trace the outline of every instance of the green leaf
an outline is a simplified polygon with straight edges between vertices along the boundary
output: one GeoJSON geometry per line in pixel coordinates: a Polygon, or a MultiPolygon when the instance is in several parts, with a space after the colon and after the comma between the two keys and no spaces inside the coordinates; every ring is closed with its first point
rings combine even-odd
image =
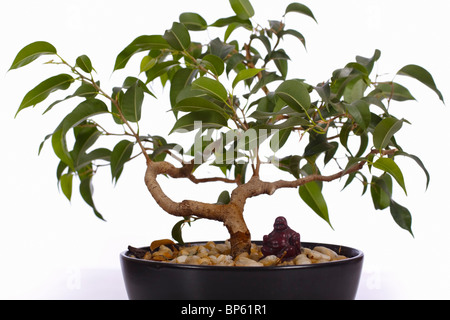
{"type": "Polygon", "coordinates": [[[73,178],[73,174],[69,173],[70,174],[65,174],[60,177],[60,181],[61,189],[63,193],[69,201],[71,201],[72,191],[73,178]]]}
{"type": "Polygon", "coordinates": [[[236,14],[238,18],[243,19],[248,19],[254,16],[255,13],[253,8],[249,0],[230,0],[230,3],[233,10],[236,14]]]}
{"type": "Polygon", "coordinates": [[[230,195],[228,191],[224,191],[219,195],[218,199],[217,204],[221,204],[225,205],[229,203],[231,200],[231,199],[230,195]]]}
{"type": "Polygon", "coordinates": [[[187,28],[181,23],[174,22],[171,29],[167,30],[166,31],[163,37],[169,44],[173,48],[176,50],[181,51],[187,50],[190,47],[191,39],[187,28]]]}
{"type": "Polygon", "coordinates": [[[152,57],[147,55],[148,56],[143,57],[142,61],[141,59],[140,71],[141,73],[149,70],[157,63],[157,59],[153,58],[152,57]]]}
{"type": "Polygon", "coordinates": [[[308,16],[312,18],[317,24],[317,21],[312,12],[308,7],[302,4],[298,3],[292,3],[287,6],[285,14],[286,14],[290,12],[295,12],[303,14],[308,16]]]}
{"type": "Polygon", "coordinates": [[[329,219],[328,210],[326,203],[321,191],[320,187],[317,182],[313,181],[299,187],[299,192],[300,196],[306,204],[322,218],[332,227],[329,219]]]}
{"type": "Polygon", "coordinates": [[[170,133],[177,131],[191,131],[197,129],[203,130],[209,128],[219,128],[227,126],[227,120],[217,112],[207,111],[200,111],[196,112],[192,112],[182,117],[178,120],[176,122],[170,133]]]}
{"type": "Polygon", "coordinates": [[[66,116],[57,128],[53,134],[52,139],[52,143],[53,149],[56,155],[66,164],[73,169],[74,165],[72,157],[69,152],[67,148],[66,139],[66,135],[69,130],[89,118],[99,114],[107,113],[108,111],[106,104],[103,101],[95,99],[90,99],[81,103],[70,113],[66,116]]]}
{"type": "Polygon", "coordinates": [[[379,150],[381,150],[387,146],[390,142],[395,133],[399,131],[403,124],[403,120],[398,120],[392,117],[388,117],[379,122],[375,128],[373,133],[373,137],[374,147],[379,150]]]}
{"type": "Polygon", "coordinates": [[[403,175],[400,169],[393,159],[389,158],[379,158],[373,165],[374,167],[384,171],[390,174],[398,183],[403,189],[406,195],[407,192],[406,189],[403,175]]]}
{"type": "Polygon", "coordinates": [[[187,29],[193,31],[197,31],[206,30],[208,26],[208,25],[204,18],[199,15],[200,14],[188,12],[186,13],[182,13],[179,18],[180,22],[185,25],[187,29]]]}
{"type": "Polygon", "coordinates": [[[22,110],[28,107],[34,106],[43,101],[53,92],[59,90],[67,90],[74,81],[73,77],[67,74],[62,74],[57,76],[52,77],[44,81],[38,85],[26,94],[21,103],[16,115],[22,110]]]}
{"type": "Polygon", "coordinates": [[[395,201],[391,199],[390,207],[390,211],[392,216],[394,220],[401,228],[406,230],[410,232],[410,234],[414,237],[411,226],[412,226],[412,218],[411,214],[408,209],[395,202],[395,201]]]}
{"type": "Polygon", "coordinates": [[[110,162],[111,154],[111,150],[104,148],[100,148],[94,150],[89,153],[85,154],[82,154],[78,156],[76,165],[75,169],[78,170],[85,166],[89,165],[93,161],[98,160],[102,160],[110,162]]]}
{"type": "Polygon", "coordinates": [[[146,71],[147,80],[146,82],[147,84],[159,77],[163,78],[164,75],[168,76],[167,75],[168,71],[174,67],[179,65],[179,61],[174,61],[170,60],[172,61],[165,61],[157,63],[151,68],[150,69],[146,71]]]}
{"type": "Polygon", "coordinates": [[[249,69],[244,69],[239,72],[235,78],[232,84],[232,87],[235,88],[240,81],[246,80],[254,77],[260,72],[265,69],[251,68],[249,69]]]}
{"type": "Polygon", "coordinates": [[[296,30],[290,29],[286,30],[282,30],[278,35],[279,37],[283,37],[286,34],[291,35],[295,37],[299,40],[300,40],[304,47],[306,48],[306,41],[304,37],[301,33],[296,30]]]}
{"type": "MultiPolygon", "coordinates": [[[[77,97],[79,97],[87,99],[91,99],[96,97],[98,93],[97,89],[91,84],[83,81],[80,87],[75,91],[73,95],[70,95],[61,100],[57,100],[47,107],[47,109],[42,113],[45,114],[50,111],[53,107],[60,103],[72,98],[77,97]]],[[[97,82],[98,87],[100,84],[100,82],[97,82]]]]}
{"type": "Polygon", "coordinates": [[[404,156],[406,156],[416,161],[417,164],[421,167],[425,174],[427,179],[426,186],[426,188],[428,188],[430,180],[430,175],[428,171],[422,161],[417,156],[401,151],[397,151],[395,154],[395,156],[399,155],[404,156]]]}
{"type": "Polygon", "coordinates": [[[370,190],[372,198],[373,203],[376,210],[382,210],[390,206],[391,197],[392,193],[392,177],[386,174],[384,174],[380,177],[373,176],[370,186],[370,190]]]}
{"type": "Polygon", "coordinates": [[[415,65],[408,65],[399,70],[397,74],[400,75],[408,76],[417,80],[427,86],[435,92],[438,96],[441,101],[444,102],[444,99],[442,94],[438,89],[431,74],[426,70],[422,67],[415,65]]]}
{"type": "MultiPolygon", "coordinates": [[[[86,153],[89,148],[94,145],[94,144],[102,134],[96,127],[85,126],[87,127],[75,127],[74,130],[75,142],[72,152],[71,150],[71,155],[74,161],[74,165],[75,169],[83,167],[89,163],[81,163],[80,160],[86,153]]],[[[81,124],[88,124],[88,122],[85,122],[81,124]]]]}
{"type": "Polygon", "coordinates": [[[79,56],[76,61],[76,66],[77,66],[85,72],[87,73],[91,73],[93,69],[91,61],[88,56],[85,55],[79,56]]]}
{"type": "Polygon", "coordinates": [[[366,102],[362,100],[358,100],[350,104],[348,104],[344,107],[346,107],[347,111],[352,117],[357,124],[364,130],[366,130],[370,124],[371,116],[370,110],[369,107],[369,103],[366,102]]]}
{"type": "Polygon", "coordinates": [[[133,55],[143,51],[166,49],[169,48],[169,44],[167,42],[162,36],[158,35],[151,35],[149,36],[141,36],[137,38],[132,42],[124,49],[120,52],[116,59],[115,65],[114,67],[114,71],[124,68],[133,55]]]}
{"type": "Polygon", "coordinates": [[[134,143],[130,141],[126,140],[122,140],[115,146],[111,154],[111,172],[113,181],[115,180],[116,184],[123,170],[124,164],[129,161],[133,151],[134,143]]]}
{"type": "Polygon", "coordinates": [[[223,73],[225,69],[224,65],[224,61],[219,57],[215,55],[209,54],[202,58],[202,62],[208,70],[210,70],[217,76],[219,76],[223,73]]]}
{"type": "Polygon", "coordinates": [[[48,55],[57,54],[57,50],[54,46],[47,42],[39,41],[28,45],[19,51],[12,64],[9,70],[17,69],[26,65],[27,65],[43,55],[48,55]]]}
{"type": "Polygon", "coordinates": [[[384,99],[399,101],[416,100],[409,91],[408,89],[397,83],[391,82],[389,83],[381,83],[377,85],[375,90],[370,93],[369,96],[374,96],[381,100],[384,99]]]}
{"type": "Polygon", "coordinates": [[[219,81],[205,77],[200,77],[192,83],[192,88],[197,89],[204,91],[209,95],[224,102],[228,101],[228,94],[226,89],[225,88],[219,81]]]}
{"type": "Polygon", "coordinates": [[[96,208],[96,207],[93,200],[93,193],[92,176],[89,177],[81,180],[80,187],[80,193],[85,202],[92,208],[95,214],[99,219],[104,220],[103,216],[100,213],[96,208]]]}
{"type": "Polygon", "coordinates": [[[282,83],[276,90],[276,94],[293,109],[300,113],[307,112],[310,107],[311,103],[310,96],[308,90],[306,86],[302,81],[293,79],[295,80],[288,80],[282,83]]]}
{"type": "Polygon", "coordinates": [[[176,105],[178,100],[178,96],[183,89],[190,85],[198,72],[198,69],[194,69],[182,68],[177,71],[173,76],[171,80],[170,93],[170,101],[173,108],[176,105]]]}
{"type": "Polygon", "coordinates": [[[171,233],[172,237],[175,241],[181,245],[184,245],[184,242],[182,236],[182,228],[187,221],[184,219],[175,224],[172,229],[171,233]]]}
{"type": "Polygon", "coordinates": [[[123,97],[121,102],[121,106],[122,112],[126,120],[133,122],[138,122],[141,118],[143,99],[144,101],[144,92],[142,88],[136,83],[136,84],[130,87],[126,92],[123,97]]]}
{"type": "Polygon", "coordinates": [[[176,106],[173,109],[174,112],[185,112],[208,111],[213,111],[218,113],[225,118],[229,117],[222,107],[219,106],[211,101],[208,100],[201,97],[189,97],[178,102],[176,106]]]}

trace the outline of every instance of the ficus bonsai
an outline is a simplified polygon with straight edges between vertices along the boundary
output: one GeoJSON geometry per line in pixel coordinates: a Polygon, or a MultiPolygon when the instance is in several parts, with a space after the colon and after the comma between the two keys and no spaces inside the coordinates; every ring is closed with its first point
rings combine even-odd
{"type": "MultiPolygon", "coordinates": [[[[58,159],[57,178],[62,192],[70,201],[75,176],[79,179],[79,192],[98,218],[104,219],[93,200],[93,186],[97,172],[109,166],[113,183],[117,183],[127,163],[135,159],[144,159],[146,164],[145,184],[154,200],[166,213],[183,218],[172,229],[173,238],[182,243],[181,227],[200,218],[220,221],[228,228],[233,255],[250,250],[251,236],[244,219],[244,209],[247,199],[265,194],[272,195],[280,188],[294,188],[306,204],[330,225],[329,213],[322,191],[323,182],[342,181],[345,187],[352,183],[362,183],[363,195],[368,189],[375,208],[381,210],[389,208],[395,222],[412,234],[410,211],[392,199],[394,181],[407,193],[402,172],[395,161],[397,157],[409,157],[423,169],[429,183],[429,174],[419,158],[406,152],[394,137],[408,120],[389,111],[392,102],[415,100],[407,88],[392,80],[382,80],[372,71],[381,54],[377,49],[370,58],[357,56],[355,60],[334,71],[329,78],[318,84],[310,84],[299,75],[288,75],[289,62],[296,57],[282,48],[283,40],[288,37],[298,38],[300,47],[305,45],[305,39],[299,31],[286,26],[284,16],[279,20],[270,20],[265,28],[253,21],[254,9],[248,0],[229,0],[235,15],[220,19],[210,24],[198,14],[189,12],[181,14],[163,35],[144,35],[135,39],[118,54],[113,71],[126,68],[130,59],[141,59],[140,70],[136,70],[113,90],[102,88],[90,58],[83,54],[73,63],[66,61],[51,43],[40,41],[26,46],[16,56],[9,70],[22,68],[42,56],[53,56],[47,64],[67,66],[67,74],[59,74],[43,81],[25,95],[17,112],[44,102],[56,91],[75,89],[67,98],[49,103],[45,114],[62,102],[74,102],[56,129],[44,139],[39,149],[49,140],[58,159]],[[188,200],[176,202],[161,187],[156,178],[162,175],[175,179],[187,179],[196,184],[216,182],[234,185],[232,193],[225,191],[218,196],[217,204],[188,200]],[[168,89],[167,109],[173,113],[173,122],[163,134],[140,126],[142,110],[157,97],[148,86],[158,80],[168,89]],[[265,181],[263,167],[274,166],[292,175],[290,180],[265,181]],[[207,43],[195,42],[194,35],[212,28],[223,28],[224,35],[207,43]],[[185,148],[170,139],[173,132],[190,133],[192,147],[185,148]],[[218,167],[224,175],[202,177],[197,175],[200,166],[218,167]],[[233,39],[237,29],[246,31],[249,36],[233,39]],[[115,140],[112,150],[105,147],[110,139],[115,140]],[[296,149],[289,148],[288,141],[296,141],[296,149]],[[281,151],[291,155],[279,157],[281,151]],[[380,169],[377,176],[372,168],[380,169]],[[117,131],[109,129],[113,124],[117,131]]],[[[414,78],[433,90],[444,103],[443,97],[429,72],[417,65],[407,65],[394,74],[414,78]]],[[[285,15],[301,14],[316,20],[310,9],[299,3],[292,3],[285,9],[285,15]]]]}

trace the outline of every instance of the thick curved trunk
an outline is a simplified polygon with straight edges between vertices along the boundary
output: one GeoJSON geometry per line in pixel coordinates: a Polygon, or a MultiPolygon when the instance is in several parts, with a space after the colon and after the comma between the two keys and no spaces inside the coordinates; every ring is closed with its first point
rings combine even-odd
{"type": "Polygon", "coordinates": [[[251,244],[251,240],[250,233],[243,218],[243,206],[239,206],[233,203],[225,204],[212,204],[189,200],[185,200],[181,202],[176,202],[169,198],[163,190],[157,180],[158,175],[162,174],[166,174],[174,178],[179,178],[186,174],[182,168],[175,168],[172,164],[165,162],[149,162],[145,176],[145,182],[148,189],[154,199],[163,210],[172,215],[182,217],[190,215],[207,219],[219,221],[223,222],[230,234],[230,240],[232,251],[232,255],[236,256],[243,252],[249,252],[251,244]]]}

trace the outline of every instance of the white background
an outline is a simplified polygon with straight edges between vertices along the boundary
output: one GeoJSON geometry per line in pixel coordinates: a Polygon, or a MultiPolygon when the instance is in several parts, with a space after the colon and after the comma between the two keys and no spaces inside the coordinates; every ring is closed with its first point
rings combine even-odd
{"type": "MultiPolygon", "coordinates": [[[[227,0],[103,1],[33,1],[17,0],[2,4],[0,10],[1,54],[0,64],[1,80],[0,171],[0,299],[126,299],[119,266],[119,255],[129,244],[139,246],[148,245],[152,240],[170,237],[170,228],[179,219],[166,215],[153,201],[143,184],[144,162],[138,161],[127,166],[117,186],[113,187],[107,169],[96,178],[95,201],[108,222],[98,220],[75,192],[71,204],[58,191],[55,176],[57,161],[48,143],[41,156],[37,155],[38,146],[45,136],[53,131],[70,105],[63,104],[45,116],[40,116],[46,106],[40,105],[33,110],[25,110],[14,120],[14,115],[24,95],[39,82],[53,75],[68,71],[55,66],[41,66],[46,58],[17,71],[7,72],[17,52],[27,44],[39,40],[51,42],[68,62],[85,53],[90,58],[106,91],[122,83],[125,72],[112,73],[116,55],[136,37],[145,34],[162,34],[182,12],[199,12],[209,23],[233,14],[227,0]]],[[[264,196],[250,200],[246,209],[246,218],[255,240],[271,231],[275,216],[284,215],[292,227],[301,233],[303,241],[335,243],[359,248],[365,252],[365,262],[358,299],[450,299],[449,253],[449,152],[448,106],[443,105],[432,91],[415,81],[398,77],[397,81],[409,87],[417,101],[392,105],[391,112],[412,122],[396,138],[406,151],[421,157],[431,175],[431,184],[425,192],[425,174],[411,159],[400,162],[408,190],[408,198],[397,188],[394,198],[412,212],[415,239],[395,225],[388,210],[374,211],[369,195],[360,198],[361,188],[358,184],[340,192],[344,182],[325,185],[325,194],[334,231],[304,205],[295,190],[279,191],[272,197],[264,196]]],[[[450,69],[448,40],[450,1],[357,1],[305,1],[317,17],[319,24],[304,16],[292,13],[285,18],[289,28],[299,28],[306,38],[308,51],[304,50],[297,39],[286,40],[287,52],[296,63],[290,67],[289,77],[305,78],[312,85],[330,78],[332,71],[354,60],[355,55],[371,57],[375,49],[381,49],[382,56],[375,70],[388,81],[405,64],[418,64],[430,71],[446,99],[450,99],[448,73],[450,69]]],[[[157,100],[147,100],[147,116],[140,129],[148,128],[148,133],[166,134],[170,128],[166,121],[170,119],[167,95],[157,100]],[[154,110],[159,110],[157,118],[149,116],[154,110]]],[[[206,201],[215,201],[220,188],[193,186],[189,183],[164,181],[164,187],[177,200],[199,197],[206,201]]],[[[225,240],[228,234],[221,224],[202,221],[185,230],[185,240],[225,240]]],[[[268,19],[280,19],[290,0],[266,1],[252,1],[257,12],[253,20],[265,25],[268,19]]],[[[129,74],[137,75],[138,59],[130,63],[129,74]]],[[[215,30],[202,39],[215,38],[215,30]]]]}

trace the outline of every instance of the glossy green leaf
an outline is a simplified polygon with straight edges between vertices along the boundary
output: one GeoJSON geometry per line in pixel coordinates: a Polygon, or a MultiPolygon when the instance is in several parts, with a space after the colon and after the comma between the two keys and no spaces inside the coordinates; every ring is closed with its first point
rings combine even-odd
{"type": "Polygon", "coordinates": [[[91,61],[88,56],[84,55],[81,56],[76,59],[76,66],[77,66],[85,72],[87,73],[91,73],[93,70],[92,64],[91,61]]]}
{"type": "Polygon", "coordinates": [[[122,113],[126,120],[133,122],[138,122],[141,118],[142,110],[142,106],[144,98],[144,91],[139,85],[135,84],[135,85],[129,88],[124,95],[122,99],[120,107],[121,107],[122,113]]]}
{"type": "Polygon", "coordinates": [[[181,91],[190,85],[197,74],[198,73],[198,69],[181,68],[174,74],[171,80],[170,93],[170,101],[173,108],[178,101],[178,97],[181,91]]]}
{"type": "Polygon", "coordinates": [[[281,37],[282,37],[287,34],[287,35],[291,35],[295,37],[299,40],[300,40],[304,47],[306,48],[306,41],[304,37],[299,31],[291,29],[287,29],[289,30],[284,30],[279,33],[278,36],[281,37]]]}
{"type": "Polygon", "coordinates": [[[100,148],[92,151],[86,154],[82,154],[78,156],[76,165],[75,169],[78,170],[85,166],[89,165],[91,163],[96,160],[101,160],[105,161],[110,162],[111,156],[111,150],[104,148],[100,148]]]}
{"type": "Polygon", "coordinates": [[[219,113],[222,117],[227,118],[230,116],[225,112],[223,108],[216,104],[211,101],[201,97],[189,97],[178,102],[174,108],[173,107],[173,111],[177,113],[181,111],[182,112],[186,112],[209,111],[213,111],[219,113]]]}
{"type": "Polygon", "coordinates": [[[233,10],[240,19],[248,19],[254,16],[255,12],[249,0],[230,0],[230,3],[233,10]]]}
{"type": "Polygon", "coordinates": [[[71,155],[74,160],[74,166],[76,171],[78,167],[84,167],[89,163],[83,163],[79,162],[80,158],[85,154],[89,148],[93,146],[98,139],[102,134],[96,127],[89,126],[89,122],[85,122],[80,124],[86,126],[79,127],[75,127],[74,129],[75,143],[71,152],[71,155]]]}
{"type": "Polygon", "coordinates": [[[389,158],[379,158],[373,165],[374,167],[384,171],[390,174],[398,183],[403,189],[406,195],[407,192],[406,189],[403,175],[400,169],[393,159],[389,158]]]}
{"type": "Polygon", "coordinates": [[[93,198],[93,191],[92,178],[91,176],[82,180],[81,180],[79,189],[81,195],[84,200],[93,210],[95,214],[99,219],[104,220],[103,216],[100,213],[97,209],[94,203],[93,198]]]}
{"type": "Polygon", "coordinates": [[[71,174],[65,174],[60,177],[60,183],[61,189],[63,193],[70,202],[71,200],[72,192],[73,178],[73,174],[69,173],[71,174]]]}
{"type": "Polygon", "coordinates": [[[224,61],[219,57],[215,55],[210,54],[206,54],[202,59],[202,64],[204,64],[207,69],[213,72],[216,76],[220,76],[224,71],[225,70],[224,61]]]}
{"type": "Polygon", "coordinates": [[[17,69],[26,65],[27,65],[43,55],[48,55],[57,54],[57,50],[54,46],[47,42],[39,41],[40,42],[35,42],[28,45],[19,51],[12,64],[9,70],[17,69]]]}
{"type": "Polygon", "coordinates": [[[129,44],[126,48],[121,51],[117,57],[115,62],[114,71],[124,68],[133,55],[143,51],[147,51],[155,49],[157,50],[170,48],[167,42],[162,36],[158,35],[151,35],[149,36],[141,36],[137,38],[129,44]]]}
{"type": "Polygon", "coordinates": [[[254,77],[264,69],[252,68],[248,69],[244,69],[239,72],[235,78],[232,84],[232,87],[235,88],[240,81],[242,81],[253,78],[254,77]]]}
{"type": "Polygon", "coordinates": [[[42,82],[26,94],[21,103],[16,115],[22,110],[29,107],[34,106],[43,101],[53,92],[60,90],[65,90],[69,88],[71,84],[75,81],[73,77],[67,74],[60,74],[60,75],[52,77],[42,82]]]}
{"type": "Polygon", "coordinates": [[[357,124],[364,130],[368,128],[371,119],[371,115],[368,103],[362,100],[357,100],[351,104],[347,104],[345,107],[347,111],[352,117],[357,124]]]}
{"type": "Polygon", "coordinates": [[[385,174],[380,177],[373,176],[370,186],[370,190],[373,203],[376,210],[382,210],[388,207],[390,204],[392,193],[392,179],[390,175],[385,174]]]}
{"type": "Polygon", "coordinates": [[[153,67],[146,71],[147,80],[146,82],[147,84],[159,77],[167,76],[167,74],[169,70],[179,65],[179,63],[180,62],[171,60],[169,61],[157,62],[153,67]]]}
{"type": "Polygon", "coordinates": [[[143,57],[142,61],[141,59],[140,71],[141,73],[149,70],[157,63],[157,59],[153,58],[152,57],[147,55],[148,56],[143,57]]]}
{"type": "Polygon", "coordinates": [[[379,122],[375,128],[373,134],[373,139],[374,147],[379,150],[383,149],[391,142],[391,138],[395,135],[394,134],[400,130],[403,124],[403,120],[398,120],[392,117],[388,117],[379,122]]]}
{"type": "Polygon", "coordinates": [[[184,116],[177,120],[175,124],[170,133],[177,131],[182,132],[191,131],[197,129],[220,128],[227,126],[227,120],[217,112],[207,111],[199,111],[197,112],[192,112],[184,116]]]}
{"type": "Polygon", "coordinates": [[[408,89],[397,83],[392,82],[388,83],[381,83],[377,85],[375,90],[368,95],[373,95],[380,99],[385,99],[398,101],[402,101],[415,100],[415,99],[412,95],[408,89]]]}
{"type": "Polygon", "coordinates": [[[81,103],[70,113],[66,116],[57,128],[53,134],[52,139],[52,144],[55,154],[66,164],[73,169],[74,165],[72,157],[69,152],[67,148],[66,139],[66,135],[68,131],[77,125],[89,118],[101,114],[109,112],[106,105],[103,101],[95,99],[90,99],[81,103]]]}
{"type": "Polygon", "coordinates": [[[185,25],[187,29],[193,31],[197,31],[206,30],[208,26],[208,25],[204,18],[198,14],[196,13],[186,12],[188,13],[182,13],[179,18],[180,22],[185,25]]]}
{"type": "Polygon", "coordinates": [[[395,156],[399,155],[408,157],[412,159],[421,167],[424,172],[426,176],[427,181],[426,184],[426,188],[428,188],[430,180],[430,175],[428,171],[423,163],[420,158],[414,155],[406,153],[407,152],[401,151],[397,151],[395,154],[395,156]]]}
{"type": "Polygon", "coordinates": [[[172,238],[178,243],[181,245],[184,245],[184,242],[182,236],[182,227],[188,222],[184,219],[175,224],[172,229],[171,234],[172,238]]]}
{"type": "Polygon", "coordinates": [[[235,24],[244,26],[251,29],[252,27],[251,21],[248,18],[242,19],[237,16],[230,16],[232,17],[223,18],[219,19],[212,24],[210,25],[213,27],[221,27],[228,26],[232,24],[235,24]]]}
{"type": "Polygon", "coordinates": [[[224,204],[224,205],[228,204],[231,200],[231,199],[230,195],[228,191],[224,191],[219,195],[218,199],[217,204],[224,204]]]}
{"type": "Polygon", "coordinates": [[[397,74],[400,75],[408,76],[415,79],[419,81],[430,88],[431,89],[436,93],[441,101],[444,102],[444,99],[442,94],[438,89],[431,74],[425,69],[423,67],[415,65],[408,65],[399,70],[397,74]]]}
{"type": "Polygon", "coordinates": [[[403,229],[407,230],[414,237],[412,230],[412,217],[410,211],[406,208],[397,203],[393,200],[391,199],[390,207],[390,211],[393,218],[396,223],[403,229]]]}
{"type": "Polygon", "coordinates": [[[197,89],[199,89],[205,92],[209,95],[224,102],[228,101],[228,95],[227,91],[223,85],[223,84],[218,81],[217,80],[205,77],[200,77],[192,83],[192,88],[197,89]]]}
{"type": "Polygon", "coordinates": [[[187,50],[191,43],[191,39],[188,30],[183,23],[174,22],[171,29],[167,30],[166,31],[163,37],[169,44],[173,48],[176,50],[181,51],[187,50]]]}
{"type": "MultiPolygon", "coordinates": [[[[91,99],[97,97],[98,93],[97,89],[91,84],[83,81],[80,87],[75,91],[73,95],[70,95],[64,98],[65,99],[58,100],[54,102],[50,105],[47,108],[43,113],[44,114],[45,114],[51,110],[58,104],[72,98],[79,97],[87,99],[91,99]]],[[[98,87],[100,84],[98,81],[97,83],[98,87]]]]}
{"type": "Polygon", "coordinates": [[[315,21],[317,22],[317,21],[312,12],[308,7],[302,4],[298,3],[292,3],[287,6],[285,14],[286,14],[290,12],[295,12],[300,13],[306,15],[310,17],[315,21]]]}
{"type": "Polygon", "coordinates": [[[114,180],[117,182],[123,170],[125,163],[129,161],[133,151],[134,143],[127,140],[123,140],[116,144],[111,154],[111,171],[113,182],[114,180]]]}
{"type": "Polygon", "coordinates": [[[321,189],[317,182],[313,181],[299,187],[299,192],[300,196],[305,203],[317,214],[323,219],[332,227],[329,218],[327,205],[321,191],[321,189]]]}
{"type": "Polygon", "coordinates": [[[293,109],[300,113],[307,112],[310,107],[311,103],[310,96],[308,90],[306,86],[302,81],[298,80],[287,80],[280,85],[275,91],[277,95],[293,109]]]}

